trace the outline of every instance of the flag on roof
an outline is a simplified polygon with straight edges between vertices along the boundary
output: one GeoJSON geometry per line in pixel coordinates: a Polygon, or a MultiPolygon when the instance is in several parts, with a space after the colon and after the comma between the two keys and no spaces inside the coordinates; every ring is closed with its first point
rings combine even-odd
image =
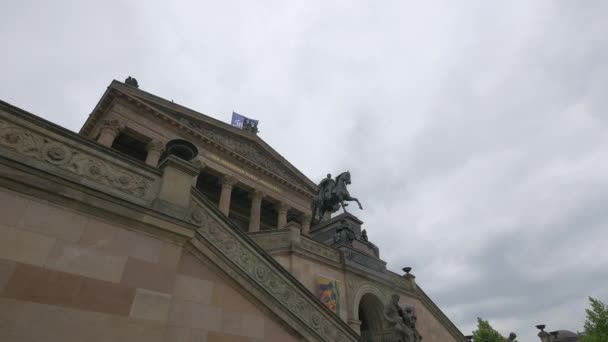
{"type": "Polygon", "coordinates": [[[253,133],[257,133],[258,131],[257,127],[258,125],[258,120],[252,119],[244,116],[233,111],[232,116],[231,125],[235,127],[241,128],[241,129],[249,131],[253,133]]]}

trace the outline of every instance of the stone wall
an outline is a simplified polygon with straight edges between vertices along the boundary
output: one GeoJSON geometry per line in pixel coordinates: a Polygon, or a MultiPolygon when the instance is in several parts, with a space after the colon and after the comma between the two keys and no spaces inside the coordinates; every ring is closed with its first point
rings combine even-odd
{"type": "Polygon", "coordinates": [[[165,240],[81,213],[0,188],[0,341],[18,342],[153,341],[189,342],[240,341],[297,341],[287,331],[230,283],[222,275],[172,241],[165,240]]]}
{"type": "MultiPolygon", "coordinates": [[[[360,319],[358,311],[362,297],[367,294],[371,294],[383,305],[388,302],[391,294],[398,293],[401,297],[401,305],[409,305],[414,306],[418,317],[418,328],[426,342],[445,342],[460,341],[449,331],[447,319],[441,320],[442,314],[432,313],[434,305],[426,301],[424,293],[415,289],[415,287],[411,282],[396,274],[390,273],[379,273],[363,278],[364,273],[357,273],[340,263],[336,263],[331,256],[327,258],[323,257],[322,250],[312,247],[306,248],[308,239],[304,237],[295,238],[286,230],[271,232],[262,232],[251,235],[256,242],[270,253],[280,265],[288,271],[311,292],[315,295],[317,285],[315,276],[320,275],[337,280],[340,294],[340,318],[357,331],[359,327],[357,323],[360,319]],[[390,286],[398,282],[403,286],[390,286]]],[[[384,317],[376,317],[374,318],[383,321],[384,317]]],[[[381,308],[379,315],[382,316],[381,308]]]]}

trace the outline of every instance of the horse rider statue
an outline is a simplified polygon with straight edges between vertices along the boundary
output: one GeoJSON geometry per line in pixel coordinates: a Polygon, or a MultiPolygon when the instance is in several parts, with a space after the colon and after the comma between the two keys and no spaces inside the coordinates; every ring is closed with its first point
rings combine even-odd
{"type": "Polygon", "coordinates": [[[351,183],[351,179],[350,172],[347,171],[342,173],[335,178],[337,179],[332,179],[331,174],[327,174],[327,177],[321,181],[318,187],[318,193],[314,196],[311,207],[312,211],[313,221],[322,220],[327,212],[334,213],[341,207],[346,214],[346,207],[348,204],[343,201],[356,201],[360,209],[363,209],[358,199],[354,197],[351,197],[347,189],[347,185],[351,183]]]}

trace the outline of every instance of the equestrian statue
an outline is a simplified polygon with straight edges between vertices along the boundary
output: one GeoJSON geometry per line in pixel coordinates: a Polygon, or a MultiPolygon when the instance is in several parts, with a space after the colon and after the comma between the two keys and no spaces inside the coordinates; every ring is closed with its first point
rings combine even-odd
{"type": "Polygon", "coordinates": [[[346,206],[349,204],[344,201],[353,201],[357,202],[359,209],[363,209],[358,199],[354,197],[351,197],[347,189],[347,185],[351,184],[351,179],[350,172],[346,171],[337,176],[335,180],[331,178],[331,174],[327,174],[327,177],[321,181],[318,187],[318,193],[314,196],[311,207],[313,221],[322,220],[327,212],[333,213],[337,211],[342,207],[343,211],[347,213],[346,206]]]}

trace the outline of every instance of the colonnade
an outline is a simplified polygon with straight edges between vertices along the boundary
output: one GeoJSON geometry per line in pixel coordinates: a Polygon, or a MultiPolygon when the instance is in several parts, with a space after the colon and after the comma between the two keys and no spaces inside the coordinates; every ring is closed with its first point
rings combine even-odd
{"type": "MultiPolygon", "coordinates": [[[[262,200],[267,199],[274,204],[277,212],[277,229],[282,229],[286,227],[287,223],[287,216],[288,212],[292,208],[286,203],[278,199],[268,197],[263,190],[254,188],[249,192],[249,196],[251,203],[248,232],[256,232],[260,231],[261,212],[262,200]]],[[[232,191],[239,182],[238,178],[233,175],[225,174],[219,178],[221,189],[218,208],[224,215],[229,216],[232,191]]],[[[100,121],[100,129],[97,141],[99,144],[110,147],[123,129],[125,125],[119,121],[114,119],[100,121]]],[[[147,145],[147,154],[145,163],[151,166],[156,167],[164,149],[165,143],[158,140],[151,140],[147,145]]],[[[309,234],[311,216],[310,212],[299,212],[302,229],[302,233],[309,234]]]]}

